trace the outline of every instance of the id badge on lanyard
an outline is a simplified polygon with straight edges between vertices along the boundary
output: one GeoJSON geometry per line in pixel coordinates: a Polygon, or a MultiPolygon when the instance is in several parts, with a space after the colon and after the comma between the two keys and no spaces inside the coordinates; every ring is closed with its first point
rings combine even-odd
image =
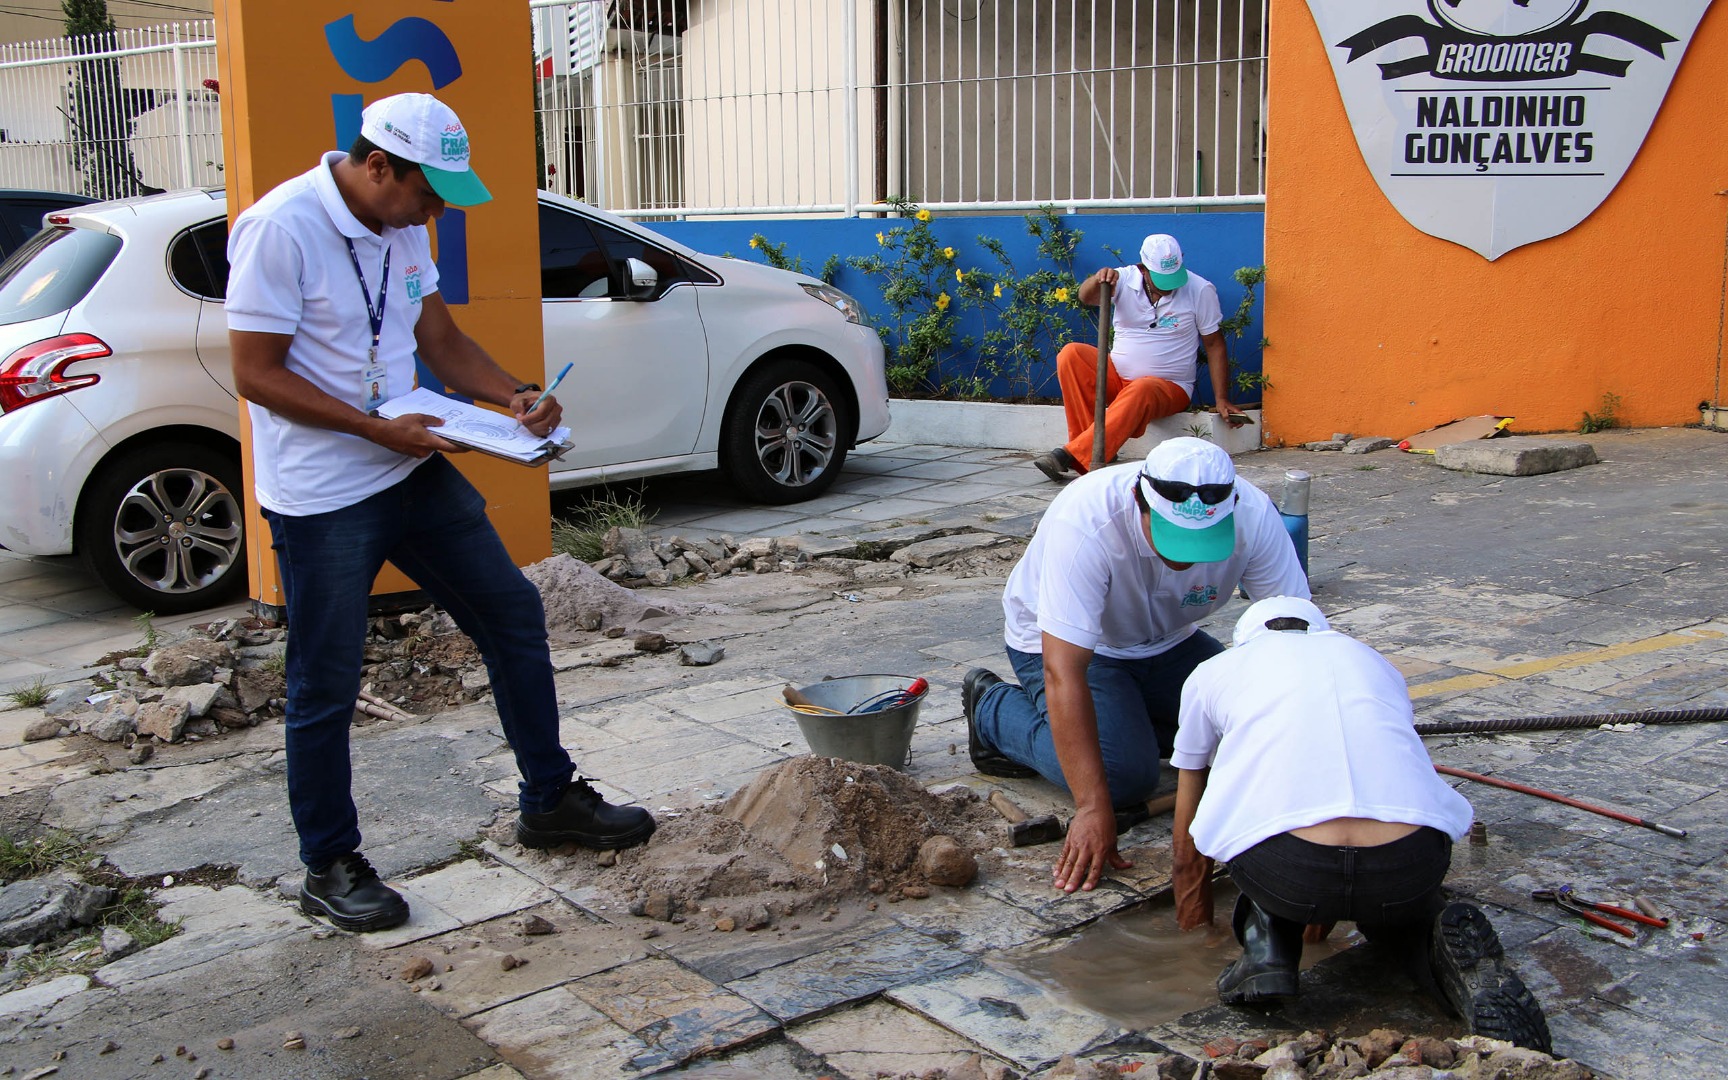
{"type": "Polygon", "coordinates": [[[359,394],[362,411],[373,412],[388,398],[387,366],[380,358],[381,335],[387,302],[390,264],[390,249],[386,240],[382,264],[381,283],[375,306],[352,241],[344,237],[365,303],[371,335],[370,344],[360,374],[359,394]]]}

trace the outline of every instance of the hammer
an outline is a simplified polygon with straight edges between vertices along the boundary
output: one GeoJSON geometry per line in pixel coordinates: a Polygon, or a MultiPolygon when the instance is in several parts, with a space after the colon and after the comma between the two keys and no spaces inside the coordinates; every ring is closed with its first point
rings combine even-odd
{"type": "Polygon", "coordinates": [[[1016,848],[1041,844],[1061,840],[1065,831],[1059,820],[1051,814],[1032,819],[999,790],[992,790],[988,802],[1010,823],[1009,834],[1011,847],[1016,848]]]}

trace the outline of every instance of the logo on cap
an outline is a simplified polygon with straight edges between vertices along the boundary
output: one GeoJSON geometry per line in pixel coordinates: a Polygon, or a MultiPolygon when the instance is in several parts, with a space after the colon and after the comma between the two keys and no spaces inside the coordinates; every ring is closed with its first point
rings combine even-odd
{"type": "Polygon", "coordinates": [[[1216,512],[1216,507],[1206,505],[1196,496],[1193,496],[1181,503],[1172,503],[1172,512],[1177,515],[1195,521],[1203,520],[1214,516],[1216,512]]]}
{"type": "Polygon", "coordinates": [[[1173,272],[1180,267],[1181,263],[1180,257],[1172,254],[1164,256],[1159,265],[1160,271],[1166,273],[1173,272]]]}
{"type": "Polygon", "coordinates": [[[445,126],[441,134],[441,156],[446,160],[463,161],[469,157],[469,141],[464,129],[460,124],[445,126]]]}

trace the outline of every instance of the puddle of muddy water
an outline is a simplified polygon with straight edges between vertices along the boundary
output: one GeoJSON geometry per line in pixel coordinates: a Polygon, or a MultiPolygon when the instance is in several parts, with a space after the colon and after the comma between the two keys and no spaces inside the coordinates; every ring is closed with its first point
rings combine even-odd
{"type": "MultiPolygon", "coordinates": [[[[1228,927],[1238,891],[1226,881],[1215,884],[1215,926],[1186,933],[1177,929],[1173,902],[1156,901],[1103,918],[1065,940],[1000,960],[1000,964],[1044,989],[1059,1001],[1082,1006],[1130,1029],[1142,1029],[1217,1003],[1216,980],[1223,968],[1241,953],[1228,927]]],[[[1303,969],[1351,946],[1358,937],[1348,923],[1336,928],[1326,941],[1304,946],[1303,969]]]]}

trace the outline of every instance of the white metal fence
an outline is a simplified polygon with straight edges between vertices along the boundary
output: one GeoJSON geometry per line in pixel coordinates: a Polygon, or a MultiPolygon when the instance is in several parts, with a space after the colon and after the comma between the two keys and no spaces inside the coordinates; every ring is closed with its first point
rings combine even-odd
{"type": "MultiPolygon", "coordinates": [[[[1078,209],[1262,203],[1267,0],[530,0],[536,40],[536,106],[546,186],[629,216],[857,214],[894,195],[946,210],[1015,210],[1046,204],[1078,209]]],[[[221,183],[221,146],[212,25],[202,22],[79,39],[0,46],[0,186],[43,187],[102,195],[221,183]]]]}
{"type": "Polygon", "coordinates": [[[157,190],[220,184],[222,147],[212,22],[206,21],[118,31],[109,34],[0,45],[0,186],[43,188],[111,198],[157,190]]]}
{"type": "Polygon", "coordinates": [[[1117,208],[1262,203],[1267,0],[532,0],[539,52],[538,109],[548,186],[629,215],[857,213],[890,196],[907,196],[936,209],[1117,208]]]}

